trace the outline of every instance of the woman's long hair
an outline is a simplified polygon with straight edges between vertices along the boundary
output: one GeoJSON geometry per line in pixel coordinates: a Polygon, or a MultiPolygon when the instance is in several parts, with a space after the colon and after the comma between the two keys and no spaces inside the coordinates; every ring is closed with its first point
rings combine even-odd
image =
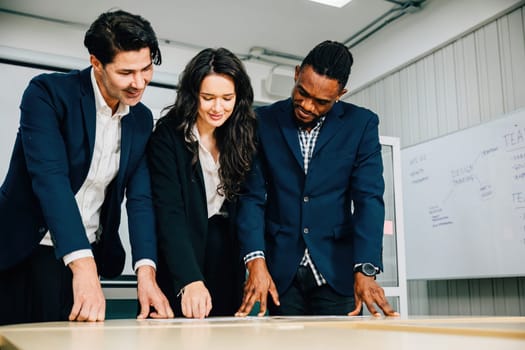
{"type": "Polygon", "coordinates": [[[256,120],[252,107],[253,99],[253,91],[249,78],[241,61],[231,52],[224,48],[213,49],[209,48],[201,51],[187,64],[180,78],[176,101],[172,106],[167,107],[168,111],[158,122],[162,122],[164,118],[176,120],[177,129],[183,131],[187,146],[193,155],[192,164],[196,164],[198,160],[198,144],[193,134],[193,127],[197,119],[201,84],[205,77],[211,74],[222,74],[232,78],[235,86],[236,100],[233,112],[223,125],[215,129],[214,134],[220,154],[219,163],[220,163],[219,174],[221,184],[216,190],[228,199],[233,199],[239,192],[241,184],[250,168],[256,148],[256,138],[255,134],[256,120]]]}

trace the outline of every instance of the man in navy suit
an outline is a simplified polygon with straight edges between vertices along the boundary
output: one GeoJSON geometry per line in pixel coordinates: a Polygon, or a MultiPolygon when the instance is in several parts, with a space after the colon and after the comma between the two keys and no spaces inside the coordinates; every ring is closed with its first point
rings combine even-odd
{"type": "Polygon", "coordinates": [[[379,315],[375,304],[387,315],[398,315],[387,302],[384,291],[375,281],[375,276],[382,268],[382,243],[384,214],[381,148],[378,133],[378,117],[372,111],[338,100],[347,92],[345,88],[353,61],[352,55],[342,43],[326,41],[313,48],[295,72],[295,83],[291,98],[258,109],[259,152],[240,198],[238,226],[243,255],[248,272],[243,301],[236,316],[248,315],[256,301],[260,302],[260,316],[266,312],[269,292],[268,307],[271,315],[360,315],[364,302],[373,315],[379,315]]]}
{"type": "Polygon", "coordinates": [[[137,275],[140,309],[139,318],[154,317],[174,317],[167,300],[155,282],[156,241],[149,176],[144,153],[153,125],[152,112],[139,101],[153,74],[153,64],[160,64],[161,56],[155,33],[147,20],[123,11],[102,13],[86,32],[84,43],[90,54],[91,68],[66,74],[46,74],[35,77],[25,91],[20,105],[21,113],[20,125],[8,172],[0,193],[0,324],[65,320],[86,321],[101,321],[105,319],[105,300],[98,277],[116,277],[122,272],[125,255],[118,233],[123,198],[126,194],[134,269],[137,275]]]}

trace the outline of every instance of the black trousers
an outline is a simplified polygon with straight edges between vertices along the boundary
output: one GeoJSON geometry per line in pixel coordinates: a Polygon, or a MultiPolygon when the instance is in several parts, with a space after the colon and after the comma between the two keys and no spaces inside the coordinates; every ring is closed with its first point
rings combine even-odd
{"type": "MultiPolygon", "coordinates": [[[[212,309],[209,316],[233,316],[239,307],[242,299],[242,287],[244,280],[244,267],[239,257],[239,250],[237,240],[229,228],[230,224],[228,218],[216,215],[212,217],[208,220],[208,232],[206,244],[205,259],[204,265],[201,270],[204,277],[204,282],[210,293],[212,300],[212,309]]],[[[157,280],[159,285],[168,299],[176,317],[183,316],[180,303],[182,298],[176,296],[179,291],[174,289],[174,282],[171,278],[166,265],[162,256],[159,256],[159,264],[157,274],[157,280]]],[[[178,254],[175,250],[172,254],[178,254]]]]}
{"type": "Polygon", "coordinates": [[[268,306],[270,315],[346,315],[355,308],[355,301],[353,296],[347,296],[337,293],[333,288],[326,284],[321,286],[317,285],[311,267],[299,266],[296,275],[292,284],[286,291],[279,296],[280,306],[276,306],[270,296],[268,299],[268,306]]]}
{"type": "Polygon", "coordinates": [[[20,323],[57,321],[67,320],[73,304],[72,279],[72,272],[64,265],[62,260],[56,259],[53,247],[39,246],[35,250],[32,255],[21,263],[7,270],[0,271],[0,325],[20,323]]]}

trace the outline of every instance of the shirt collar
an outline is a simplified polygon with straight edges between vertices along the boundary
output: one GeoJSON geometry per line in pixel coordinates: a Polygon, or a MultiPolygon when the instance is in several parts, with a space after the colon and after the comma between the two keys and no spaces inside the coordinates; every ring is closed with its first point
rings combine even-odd
{"type": "MultiPolygon", "coordinates": [[[[315,120],[315,123],[312,123],[311,127],[310,132],[321,128],[326,118],[326,115],[324,115],[315,120]]],[[[298,126],[298,129],[303,132],[306,131],[306,127],[304,126],[298,126]]]]}
{"type": "Polygon", "coordinates": [[[90,74],[94,94],[95,98],[95,105],[97,113],[102,113],[106,115],[111,115],[112,118],[116,118],[121,119],[129,113],[130,109],[129,105],[126,105],[122,103],[119,103],[117,110],[113,115],[111,108],[108,106],[101,93],[95,78],[94,70],[92,67],[90,74]]]}
{"type": "Polygon", "coordinates": [[[200,136],[196,123],[194,123],[192,128],[192,132],[195,137],[196,141],[200,144],[200,136]]]}
{"type": "MultiPolygon", "coordinates": [[[[201,140],[199,132],[197,126],[196,122],[192,127],[192,132],[195,137],[197,141],[198,145],[200,151],[204,152],[209,159],[211,163],[209,164],[208,164],[207,168],[211,167],[215,169],[216,168],[218,167],[218,164],[216,164],[210,152],[201,142],[201,140]]],[[[202,159],[200,159],[201,161],[201,167],[202,165],[202,159]]]]}

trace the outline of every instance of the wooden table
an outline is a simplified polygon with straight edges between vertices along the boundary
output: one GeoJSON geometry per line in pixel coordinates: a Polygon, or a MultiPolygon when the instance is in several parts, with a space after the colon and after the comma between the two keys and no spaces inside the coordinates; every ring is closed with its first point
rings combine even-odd
{"type": "Polygon", "coordinates": [[[110,320],[99,323],[54,322],[4,326],[0,328],[0,350],[31,349],[45,350],[70,349],[80,350],[119,349],[159,350],[164,349],[220,349],[237,350],[319,349],[326,350],[349,349],[440,349],[453,350],[488,349],[492,350],[525,349],[525,317],[419,317],[397,318],[347,317],[250,317],[246,318],[212,318],[204,320],[175,319],[158,321],[152,320],[110,320]]]}

